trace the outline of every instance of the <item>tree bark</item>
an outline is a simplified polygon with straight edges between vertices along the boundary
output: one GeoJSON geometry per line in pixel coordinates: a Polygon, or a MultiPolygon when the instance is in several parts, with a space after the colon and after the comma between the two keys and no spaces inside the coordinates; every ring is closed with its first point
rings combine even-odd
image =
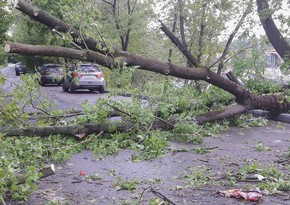
{"type": "Polygon", "coordinates": [[[216,120],[221,120],[230,118],[236,116],[236,115],[245,113],[248,109],[246,106],[244,106],[237,104],[235,104],[220,110],[216,110],[203,114],[200,115],[196,117],[196,121],[200,123],[198,124],[203,124],[209,121],[216,120]]]}
{"type": "Polygon", "coordinates": [[[204,45],[204,37],[206,25],[205,23],[206,19],[205,19],[206,17],[205,16],[207,8],[207,3],[208,2],[204,1],[202,3],[202,8],[201,19],[199,35],[198,40],[198,54],[197,59],[199,63],[201,62],[203,53],[204,45]]]}
{"type": "Polygon", "coordinates": [[[88,50],[77,50],[69,48],[53,46],[52,46],[30,45],[17,43],[7,43],[4,48],[5,52],[12,53],[16,53],[25,55],[40,56],[53,56],[58,57],[56,56],[67,58],[93,62],[95,60],[101,65],[109,67],[113,65],[115,63],[114,62],[113,58],[109,57],[97,52],[88,50]]]}
{"type": "MultiPolygon", "coordinates": [[[[172,33],[175,33],[176,32],[177,22],[178,13],[176,7],[174,10],[174,14],[172,26],[172,33]]],[[[173,50],[171,47],[169,50],[168,58],[168,62],[172,62],[171,57],[172,59],[173,50]]],[[[179,1],[180,0],[177,0],[177,4],[179,1]]]]}
{"type": "MultiPolygon", "coordinates": [[[[101,132],[105,134],[119,132],[126,132],[130,130],[136,126],[136,123],[126,122],[110,122],[112,123],[100,124],[82,124],[78,125],[56,126],[37,127],[17,128],[13,127],[13,129],[7,128],[9,129],[0,129],[0,132],[5,134],[5,136],[39,136],[46,137],[52,134],[61,134],[65,135],[74,136],[78,138],[82,138],[87,135],[97,133],[101,133],[101,132]]],[[[167,120],[167,121],[163,120],[158,120],[154,121],[150,127],[151,130],[161,129],[164,130],[172,130],[177,121],[175,119],[167,120]]]]}
{"type": "Polygon", "coordinates": [[[284,38],[273,20],[270,12],[268,0],[257,0],[257,7],[260,20],[267,36],[272,45],[280,56],[285,60],[290,59],[290,46],[289,44],[284,38]]]}
{"type": "Polygon", "coordinates": [[[200,66],[198,60],[194,57],[183,43],[176,37],[173,34],[166,25],[161,22],[160,21],[161,25],[161,29],[170,39],[183,54],[188,60],[189,62],[193,64],[194,67],[198,67],[200,66]]]}

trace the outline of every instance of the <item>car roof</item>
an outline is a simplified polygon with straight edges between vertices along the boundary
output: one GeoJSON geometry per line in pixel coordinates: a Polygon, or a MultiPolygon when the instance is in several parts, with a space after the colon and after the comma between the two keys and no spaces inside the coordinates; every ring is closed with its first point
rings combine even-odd
{"type": "Polygon", "coordinates": [[[43,64],[43,66],[54,66],[57,67],[55,66],[62,67],[60,64],[43,64]]]}
{"type": "Polygon", "coordinates": [[[77,67],[77,69],[88,67],[86,68],[92,68],[100,70],[101,66],[100,68],[100,65],[96,64],[79,64],[77,67]]]}
{"type": "Polygon", "coordinates": [[[21,64],[17,64],[14,66],[19,67],[25,67],[25,65],[21,64]]]}
{"type": "Polygon", "coordinates": [[[87,63],[88,64],[79,64],[79,66],[100,66],[100,65],[92,63],[91,64],[87,63]]]}

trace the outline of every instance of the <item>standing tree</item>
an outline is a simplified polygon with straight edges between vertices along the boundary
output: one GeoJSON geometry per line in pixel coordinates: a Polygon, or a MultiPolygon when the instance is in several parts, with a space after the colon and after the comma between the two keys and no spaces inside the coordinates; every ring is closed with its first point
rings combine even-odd
{"type": "MultiPolygon", "coordinates": [[[[6,37],[7,34],[6,34],[9,28],[10,23],[12,19],[11,18],[7,9],[8,5],[8,1],[6,0],[1,0],[0,3],[0,45],[3,45],[7,38],[6,37]]],[[[0,64],[4,63],[7,60],[6,57],[2,51],[2,48],[0,51],[0,64]]]]}
{"type": "Polygon", "coordinates": [[[6,39],[5,34],[7,31],[8,30],[11,19],[11,16],[9,14],[8,9],[7,11],[8,1],[6,0],[1,0],[0,3],[0,18],[1,22],[0,31],[0,44],[2,45],[3,43],[6,39]]]}
{"type": "MultiPolygon", "coordinates": [[[[272,17],[273,12],[270,8],[268,0],[257,0],[257,5],[259,17],[266,34],[269,40],[275,49],[281,57],[282,58],[286,61],[290,59],[290,46],[289,42],[285,39],[276,25],[272,17]]],[[[283,0],[282,3],[280,0],[279,5],[283,5],[283,0]]]]}

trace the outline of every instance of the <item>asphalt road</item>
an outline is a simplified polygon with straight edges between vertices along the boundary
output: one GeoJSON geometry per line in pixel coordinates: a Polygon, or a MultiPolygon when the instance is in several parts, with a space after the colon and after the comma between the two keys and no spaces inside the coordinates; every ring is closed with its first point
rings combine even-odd
{"type": "Polygon", "coordinates": [[[2,92],[5,93],[9,93],[13,91],[15,86],[14,84],[21,84],[21,82],[20,78],[15,75],[15,64],[8,64],[8,66],[3,68],[1,68],[1,74],[7,76],[7,79],[5,83],[2,87],[2,92]]]}
{"type": "Polygon", "coordinates": [[[99,100],[97,99],[104,98],[108,98],[108,95],[105,93],[101,94],[97,92],[93,92],[86,90],[81,90],[77,91],[74,93],[65,92],[63,91],[61,86],[51,85],[48,85],[41,87],[41,90],[48,96],[46,97],[56,103],[56,108],[63,109],[69,109],[73,108],[78,110],[82,109],[81,108],[82,103],[86,101],[90,104],[93,104],[99,100]]]}
{"type": "MultiPolygon", "coordinates": [[[[99,100],[97,99],[104,98],[108,98],[109,95],[106,93],[100,94],[98,91],[92,92],[88,90],[79,90],[72,94],[73,93],[65,92],[63,91],[61,86],[53,85],[47,85],[41,87],[41,96],[45,96],[55,104],[54,108],[56,109],[60,109],[64,110],[73,108],[80,111],[82,103],[86,101],[90,104],[93,104],[99,100]]],[[[20,84],[22,83],[20,77],[15,75],[15,64],[8,64],[8,66],[1,69],[2,74],[4,74],[7,76],[7,80],[4,86],[2,86],[2,90],[5,94],[6,93],[12,92],[15,87],[15,84],[20,84]]],[[[117,97],[110,97],[110,99],[116,100],[129,99],[124,97],[119,96],[117,97]]]]}

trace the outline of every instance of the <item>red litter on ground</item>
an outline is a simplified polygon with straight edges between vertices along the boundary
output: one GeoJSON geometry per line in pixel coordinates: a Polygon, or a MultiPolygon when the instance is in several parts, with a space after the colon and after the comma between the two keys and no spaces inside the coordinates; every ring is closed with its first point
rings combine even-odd
{"type": "Polygon", "coordinates": [[[247,201],[259,202],[262,198],[264,196],[260,193],[256,191],[243,191],[239,189],[231,189],[229,190],[223,191],[219,191],[219,195],[220,194],[223,196],[228,197],[239,198],[243,198],[247,201]]]}
{"type": "Polygon", "coordinates": [[[81,170],[79,174],[81,176],[82,176],[86,175],[86,171],[82,170],[81,170]]]}

